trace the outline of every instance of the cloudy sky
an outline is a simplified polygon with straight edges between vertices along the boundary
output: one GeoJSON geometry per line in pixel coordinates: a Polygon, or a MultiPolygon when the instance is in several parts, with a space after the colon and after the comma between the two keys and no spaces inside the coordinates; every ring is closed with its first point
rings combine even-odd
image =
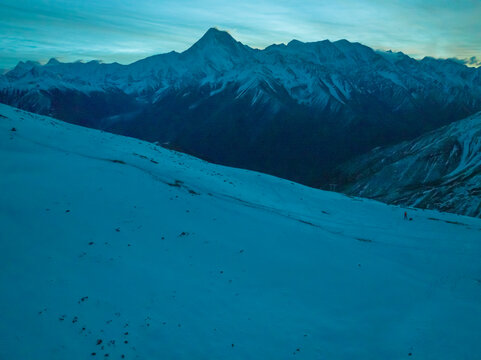
{"type": "Polygon", "coordinates": [[[129,63],[147,56],[173,50],[182,51],[188,48],[212,26],[227,30],[238,40],[253,47],[263,48],[273,43],[286,43],[295,38],[302,41],[337,40],[342,38],[362,43],[376,49],[390,49],[404,52],[416,58],[427,56],[446,58],[457,58],[472,65],[478,65],[481,58],[481,0],[305,0],[301,1],[281,0],[252,0],[230,1],[196,0],[0,0],[0,68],[11,68],[20,60],[46,61],[53,56],[63,61],[89,60],[97,59],[109,62],[129,63]]]}

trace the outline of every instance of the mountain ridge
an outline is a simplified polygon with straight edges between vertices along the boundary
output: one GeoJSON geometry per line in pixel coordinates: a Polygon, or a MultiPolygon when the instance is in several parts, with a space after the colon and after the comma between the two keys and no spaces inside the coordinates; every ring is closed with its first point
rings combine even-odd
{"type": "Polygon", "coordinates": [[[333,181],[345,184],[339,189],[350,195],[372,198],[388,203],[432,209],[477,217],[481,217],[481,193],[479,185],[481,181],[481,111],[469,117],[423,135],[418,138],[389,147],[375,149],[368,153],[339,166],[337,175],[333,181]]]}
{"type": "Polygon", "coordinates": [[[0,102],[74,123],[152,141],[169,144],[188,153],[223,164],[261,171],[315,186],[324,186],[335,165],[375,148],[414,138],[426,132],[466,117],[481,109],[481,70],[467,67],[453,62],[427,59],[415,60],[403,54],[381,53],[361,44],[345,40],[304,43],[294,40],[285,45],[272,45],[262,50],[243,45],[226,32],[210,29],[202,38],[184,52],[155,55],[128,65],[95,63],[53,63],[45,65],[24,62],[0,78],[0,102]]]}

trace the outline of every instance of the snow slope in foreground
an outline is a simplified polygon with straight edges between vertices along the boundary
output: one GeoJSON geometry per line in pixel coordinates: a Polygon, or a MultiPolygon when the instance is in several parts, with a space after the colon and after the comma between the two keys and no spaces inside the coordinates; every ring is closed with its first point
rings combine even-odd
{"type": "Polygon", "coordinates": [[[479,359],[481,355],[481,220],[429,211],[408,210],[414,221],[403,221],[401,208],[316,190],[262,174],[218,166],[144,142],[67,124],[0,105],[0,310],[0,359],[290,359],[479,359]]]}

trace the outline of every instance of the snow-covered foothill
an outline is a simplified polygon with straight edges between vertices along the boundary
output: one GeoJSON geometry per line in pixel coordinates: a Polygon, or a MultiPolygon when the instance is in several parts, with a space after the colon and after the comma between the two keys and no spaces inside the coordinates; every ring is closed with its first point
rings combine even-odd
{"type": "Polygon", "coordinates": [[[342,190],[351,195],[373,198],[390,203],[434,209],[472,216],[481,217],[481,198],[480,194],[481,172],[481,111],[463,120],[458,121],[410,141],[406,141],[390,147],[378,148],[339,167],[339,176],[346,185],[342,190]]]}

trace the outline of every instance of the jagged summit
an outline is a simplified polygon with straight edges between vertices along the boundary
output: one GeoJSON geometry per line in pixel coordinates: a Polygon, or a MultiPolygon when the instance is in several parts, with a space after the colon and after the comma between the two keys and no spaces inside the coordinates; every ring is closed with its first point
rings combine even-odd
{"type": "Polygon", "coordinates": [[[211,27],[213,28],[209,28],[202,38],[199,40],[205,39],[214,38],[221,41],[223,40],[228,41],[237,41],[225,30],[221,30],[215,27],[211,27]]]}
{"type": "Polygon", "coordinates": [[[234,47],[240,43],[235,40],[227,31],[223,31],[216,28],[210,28],[189,50],[195,48],[199,48],[215,46],[221,46],[234,47]]]}
{"type": "Polygon", "coordinates": [[[232,59],[245,59],[248,54],[252,49],[249,47],[237,41],[226,31],[222,31],[215,28],[210,28],[197,42],[181,55],[185,58],[191,58],[198,62],[199,59],[203,59],[222,67],[226,66],[225,59],[231,69],[236,61],[232,59]]]}
{"type": "Polygon", "coordinates": [[[57,65],[62,63],[57,59],[53,57],[47,62],[46,66],[47,65],[57,65]]]}
{"type": "Polygon", "coordinates": [[[38,66],[42,65],[37,61],[33,61],[30,60],[26,61],[19,61],[15,68],[21,68],[38,66]]]}
{"type": "Polygon", "coordinates": [[[299,41],[301,40],[294,39],[290,41],[289,41],[287,45],[288,46],[301,46],[305,44],[306,43],[299,41]]]}

